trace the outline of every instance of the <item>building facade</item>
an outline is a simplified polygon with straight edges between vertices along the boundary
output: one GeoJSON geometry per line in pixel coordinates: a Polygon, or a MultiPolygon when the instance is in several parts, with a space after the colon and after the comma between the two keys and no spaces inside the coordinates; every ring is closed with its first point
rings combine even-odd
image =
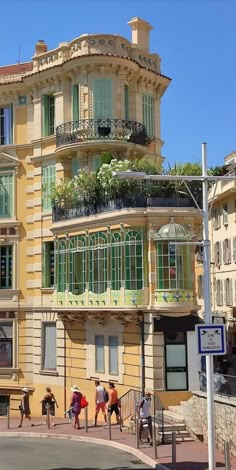
{"type": "Polygon", "coordinates": [[[148,198],[128,200],[124,196],[122,202],[107,200],[98,205],[91,201],[89,206],[52,207],[51,190],[61,179],[69,181],[83,169],[96,172],[101,164],[101,154],[108,153],[118,160],[135,160],[145,156],[155,164],[162,164],[160,125],[160,101],[170,82],[169,78],[161,74],[159,56],[149,52],[150,25],[137,17],[129,22],[132,32],[132,42],[118,35],[82,35],[68,43],[60,43],[56,49],[48,51],[44,41],[37,42],[32,62],[0,68],[0,328],[0,403],[2,411],[10,401],[18,400],[21,387],[27,385],[32,391],[32,413],[41,414],[38,404],[46,385],[51,385],[60,405],[59,415],[67,408],[71,386],[76,383],[92,404],[95,377],[103,382],[115,381],[121,395],[132,388],[162,391],[164,402],[180,399],[188,391],[198,388],[197,370],[199,366],[195,348],[194,331],[199,306],[196,300],[194,268],[194,249],[191,244],[177,245],[175,241],[188,241],[201,231],[201,213],[192,203],[148,198]]]}
{"type": "MultiPolygon", "coordinates": [[[[215,321],[221,322],[225,322],[227,334],[227,352],[230,360],[232,372],[235,373],[236,369],[236,275],[235,271],[236,255],[236,231],[235,227],[236,217],[236,201],[235,190],[236,186],[235,181],[220,181],[211,188],[209,195],[210,214],[209,231],[211,239],[212,293],[212,299],[213,317],[215,321]]],[[[224,158],[224,164],[227,170],[226,176],[231,174],[235,175],[236,159],[236,152],[233,152],[224,158]]]]}

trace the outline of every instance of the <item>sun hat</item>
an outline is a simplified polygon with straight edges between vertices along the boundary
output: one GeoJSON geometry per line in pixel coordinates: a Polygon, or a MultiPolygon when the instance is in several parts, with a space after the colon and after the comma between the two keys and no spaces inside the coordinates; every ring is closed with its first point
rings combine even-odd
{"type": "Polygon", "coordinates": [[[27,387],[24,387],[22,390],[23,392],[28,393],[29,391],[27,387]]]}
{"type": "Polygon", "coordinates": [[[73,385],[75,386],[71,387],[71,391],[75,392],[79,392],[80,389],[79,388],[77,385],[73,385]]]}

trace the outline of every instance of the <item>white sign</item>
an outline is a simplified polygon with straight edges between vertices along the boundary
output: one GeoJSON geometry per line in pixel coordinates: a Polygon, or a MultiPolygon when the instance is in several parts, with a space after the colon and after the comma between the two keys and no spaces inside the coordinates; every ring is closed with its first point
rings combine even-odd
{"type": "Polygon", "coordinates": [[[198,352],[199,355],[222,355],[226,354],[226,347],[225,328],[225,324],[199,324],[195,326],[197,338],[198,352]]]}

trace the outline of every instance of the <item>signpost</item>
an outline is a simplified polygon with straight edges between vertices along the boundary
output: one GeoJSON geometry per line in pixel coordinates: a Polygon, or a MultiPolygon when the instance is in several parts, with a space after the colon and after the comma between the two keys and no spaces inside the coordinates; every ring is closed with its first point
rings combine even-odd
{"type": "Polygon", "coordinates": [[[201,355],[225,355],[226,353],[225,324],[199,324],[195,326],[197,338],[198,354],[201,355]]]}

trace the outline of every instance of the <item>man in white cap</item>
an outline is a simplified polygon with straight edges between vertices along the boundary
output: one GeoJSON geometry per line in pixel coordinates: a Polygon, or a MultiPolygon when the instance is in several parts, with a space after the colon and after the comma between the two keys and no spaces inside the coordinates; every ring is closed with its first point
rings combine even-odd
{"type": "MultiPolygon", "coordinates": [[[[21,414],[20,423],[18,427],[22,427],[22,426],[24,415],[27,419],[31,420],[31,415],[29,403],[29,392],[28,388],[24,387],[23,390],[22,388],[23,394],[20,405],[19,406],[20,412],[21,414]]],[[[33,426],[33,424],[30,425],[33,426]]]]}

